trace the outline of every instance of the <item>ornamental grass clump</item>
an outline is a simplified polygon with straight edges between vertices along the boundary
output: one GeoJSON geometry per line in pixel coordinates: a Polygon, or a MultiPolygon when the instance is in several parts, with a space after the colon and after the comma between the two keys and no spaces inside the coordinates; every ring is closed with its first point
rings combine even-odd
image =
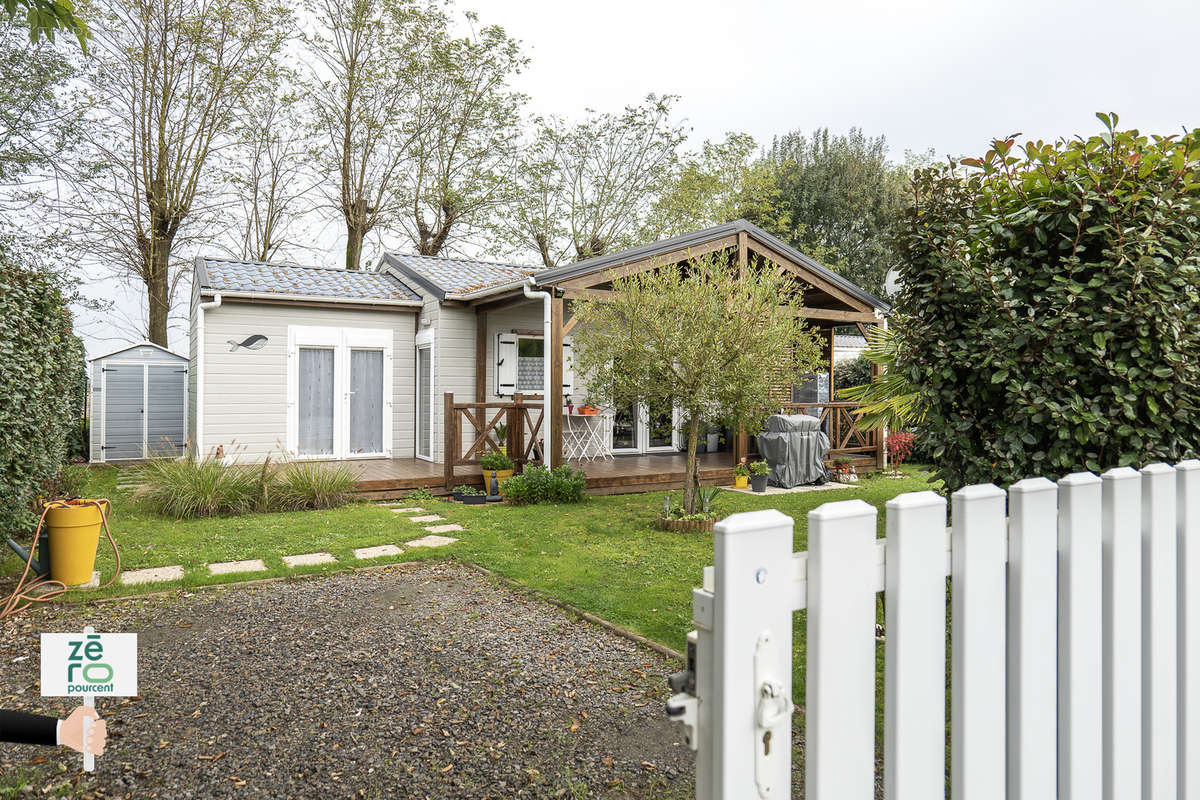
{"type": "Polygon", "coordinates": [[[345,466],[305,462],[292,462],[283,467],[278,473],[273,489],[273,499],[270,505],[276,510],[310,510],[335,508],[346,504],[350,500],[357,481],[356,475],[345,466]]]}
{"type": "Polygon", "coordinates": [[[1015,137],[995,141],[984,157],[916,171],[912,186],[913,205],[904,215],[898,239],[901,290],[893,326],[900,340],[893,370],[920,394],[922,438],[940,478],[950,487],[989,482],[1004,485],[1030,475],[1056,476],[1160,460],[1174,462],[1200,454],[1200,236],[1200,129],[1160,138],[1118,128],[1116,114],[1098,114],[1106,130],[1090,138],[1018,144],[1015,137]]]}

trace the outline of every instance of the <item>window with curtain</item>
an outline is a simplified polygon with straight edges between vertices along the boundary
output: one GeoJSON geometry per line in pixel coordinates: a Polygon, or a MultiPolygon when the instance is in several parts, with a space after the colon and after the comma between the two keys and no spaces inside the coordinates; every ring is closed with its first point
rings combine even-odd
{"type": "Polygon", "coordinates": [[[519,337],[517,348],[518,357],[517,372],[517,392],[541,392],[543,388],[544,372],[544,343],[542,338],[519,337]]]}
{"type": "Polygon", "coordinates": [[[305,455],[323,455],[332,454],[334,449],[333,433],[334,421],[334,350],[327,348],[309,348],[303,347],[298,350],[298,453],[305,455]]]}
{"type": "Polygon", "coordinates": [[[351,453],[383,453],[383,420],[384,406],[383,385],[384,353],[378,350],[351,349],[350,354],[350,404],[349,437],[351,453]]]}
{"type": "Polygon", "coordinates": [[[417,421],[417,454],[426,457],[432,457],[432,425],[431,418],[432,406],[431,387],[432,347],[420,347],[417,351],[417,401],[416,405],[417,421]]]}

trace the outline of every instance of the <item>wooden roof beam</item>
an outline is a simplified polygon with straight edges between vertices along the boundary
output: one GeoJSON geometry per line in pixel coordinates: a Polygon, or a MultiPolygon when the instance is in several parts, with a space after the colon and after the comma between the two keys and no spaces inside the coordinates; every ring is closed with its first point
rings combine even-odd
{"type": "Polygon", "coordinates": [[[622,277],[698,257],[714,252],[738,246],[737,234],[731,234],[711,241],[602,269],[595,272],[564,281],[557,286],[563,290],[584,289],[622,277]]]}
{"type": "Polygon", "coordinates": [[[771,248],[761,244],[752,237],[748,237],[747,246],[752,250],[773,263],[800,277],[806,282],[823,291],[854,309],[865,312],[871,312],[871,321],[875,319],[871,306],[801,265],[796,264],[790,259],[771,248]]]}

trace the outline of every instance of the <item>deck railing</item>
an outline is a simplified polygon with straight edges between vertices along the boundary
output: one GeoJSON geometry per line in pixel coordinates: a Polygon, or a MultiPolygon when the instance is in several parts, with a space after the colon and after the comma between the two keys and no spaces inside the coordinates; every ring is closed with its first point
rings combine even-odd
{"type": "Polygon", "coordinates": [[[880,431],[865,429],[858,425],[857,418],[853,412],[864,404],[851,402],[828,402],[824,403],[795,403],[783,404],[780,408],[781,414],[794,414],[805,413],[817,416],[822,422],[822,428],[830,439],[829,460],[863,458],[872,458],[879,469],[884,466],[883,438],[880,431]]]}
{"type": "MultiPolygon", "coordinates": [[[[446,392],[444,396],[444,442],[443,457],[445,486],[450,489],[454,484],[454,467],[477,465],[484,454],[497,450],[503,445],[510,459],[517,465],[541,460],[541,451],[538,445],[544,417],[543,406],[541,402],[528,402],[523,394],[514,395],[512,401],[472,402],[456,402],[453,393],[446,392]],[[506,427],[505,441],[501,442],[496,429],[502,424],[506,427]],[[464,432],[470,443],[464,451],[464,432]]],[[[532,396],[540,401],[541,396],[532,396]]]]}

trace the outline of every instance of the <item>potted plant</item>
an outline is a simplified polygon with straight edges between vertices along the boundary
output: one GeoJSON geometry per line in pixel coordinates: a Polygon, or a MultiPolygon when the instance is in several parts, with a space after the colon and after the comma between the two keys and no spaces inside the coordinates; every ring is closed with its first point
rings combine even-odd
{"type": "Polygon", "coordinates": [[[498,443],[496,448],[500,453],[507,454],[507,427],[506,423],[500,423],[495,426],[494,431],[498,443]]]}
{"type": "Polygon", "coordinates": [[[463,501],[463,497],[469,489],[473,491],[473,487],[466,485],[455,486],[452,492],[453,499],[460,502],[463,501]]]}
{"type": "Polygon", "coordinates": [[[734,471],[734,488],[747,488],[750,474],[749,468],[744,461],[735,466],[734,471]]]}
{"type": "Polygon", "coordinates": [[[462,503],[470,505],[481,505],[485,503],[487,498],[486,494],[482,491],[473,487],[467,486],[463,486],[461,494],[462,503]]]}
{"type": "Polygon", "coordinates": [[[749,468],[751,489],[758,494],[766,491],[769,473],[769,464],[764,460],[761,460],[750,463],[749,468]]]}
{"type": "Polygon", "coordinates": [[[489,487],[491,478],[494,473],[498,483],[514,474],[514,463],[504,452],[493,451],[485,454],[480,458],[480,464],[484,486],[489,487]]]}

